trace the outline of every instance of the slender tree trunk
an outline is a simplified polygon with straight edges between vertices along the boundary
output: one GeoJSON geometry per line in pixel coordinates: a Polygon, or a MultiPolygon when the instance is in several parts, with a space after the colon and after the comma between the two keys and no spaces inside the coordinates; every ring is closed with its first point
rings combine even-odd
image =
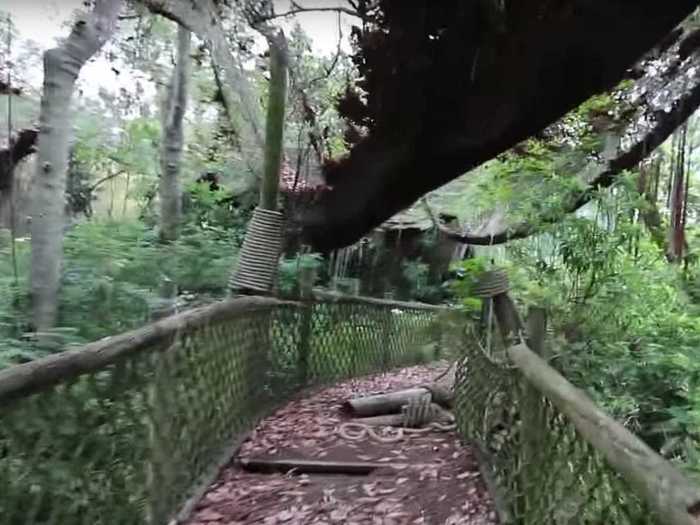
{"type": "Polygon", "coordinates": [[[271,30],[263,32],[268,41],[270,52],[270,70],[269,99],[267,113],[264,167],[264,174],[261,187],[260,208],[277,211],[277,204],[279,189],[279,179],[283,150],[284,126],[287,90],[288,70],[288,53],[287,42],[283,31],[279,30],[275,31],[271,30]]]}
{"type": "Polygon", "coordinates": [[[226,33],[222,27],[219,9],[213,0],[138,0],[152,12],[173,20],[191,31],[204,41],[210,51],[213,64],[217,72],[217,76],[231,125],[238,135],[240,149],[250,169],[258,177],[262,176],[261,161],[261,153],[263,146],[263,137],[262,133],[263,117],[261,106],[250,81],[237,56],[231,52],[226,33]]]}
{"type": "Polygon", "coordinates": [[[187,104],[187,98],[190,69],[190,56],[191,32],[180,25],[178,29],[177,63],[174,69],[167,99],[164,106],[163,125],[164,135],[161,154],[161,173],[159,186],[160,206],[160,237],[162,241],[167,242],[176,240],[181,219],[181,189],[180,180],[181,163],[184,141],[183,122],[187,104]]]}
{"type": "Polygon", "coordinates": [[[669,250],[668,257],[669,261],[679,263],[683,258],[685,239],[685,234],[683,226],[686,164],[685,158],[687,143],[687,123],[680,128],[675,157],[675,162],[673,166],[672,181],[669,206],[671,214],[669,232],[669,250]]]}
{"type": "Polygon", "coordinates": [[[62,45],[44,52],[44,84],[41,104],[37,170],[33,187],[31,235],[32,254],[31,263],[31,287],[34,328],[40,331],[50,329],[55,325],[57,314],[57,304],[63,253],[63,229],[65,222],[65,196],[69,149],[69,140],[72,125],[71,102],[76,80],[83,65],[101,48],[114,32],[122,2],[118,0],[96,0],[93,10],[76,22],[69,36],[62,45]]]}
{"type": "Polygon", "coordinates": [[[640,167],[639,191],[640,195],[644,198],[646,206],[639,211],[639,216],[649,232],[651,237],[654,242],[664,253],[666,249],[666,240],[662,225],[661,216],[657,204],[660,169],[660,160],[655,160],[649,165],[640,167]]]}

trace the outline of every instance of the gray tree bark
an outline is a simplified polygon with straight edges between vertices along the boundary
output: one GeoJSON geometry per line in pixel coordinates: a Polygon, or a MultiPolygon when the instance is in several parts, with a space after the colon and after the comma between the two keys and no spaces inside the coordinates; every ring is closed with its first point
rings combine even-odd
{"type": "Polygon", "coordinates": [[[221,81],[222,93],[229,118],[233,127],[239,135],[239,147],[249,168],[257,178],[262,177],[264,138],[263,134],[264,122],[262,108],[255,94],[254,88],[238,59],[231,51],[221,21],[218,9],[212,0],[199,0],[195,2],[188,0],[140,0],[150,11],[175,21],[191,31],[204,41],[210,52],[212,61],[218,77],[221,81]]]}
{"type": "Polygon", "coordinates": [[[181,191],[180,176],[184,139],[183,122],[187,106],[188,87],[191,61],[190,57],[191,35],[190,31],[179,25],[177,41],[177,62],[173,72],[172,78],[164,108],[163,121],[163,137],[161,155],[161,174],[159,184],[160,210],[160,237],[162,241],[169,242],[177,239],[182,212],[181,205],[181,191]]]}
{"type": "Polygon", "coordinates": [[[58,310],[57,303],[63,254],[63,229],[65,221],[65,199],[66,179],[72,121],[71,102],[76,80],[83,65],[98,52],[114,32],[122,3],[118,0],[96,0],[93,10],[76,22],[66,41],[59,46],[44,52],[44,82],[40,114],[40,129],[38,141],[38,159],[32,196],[31,247],[31,291],[34,327],[39,331],[50,329],[55,325],[58,310]]]}

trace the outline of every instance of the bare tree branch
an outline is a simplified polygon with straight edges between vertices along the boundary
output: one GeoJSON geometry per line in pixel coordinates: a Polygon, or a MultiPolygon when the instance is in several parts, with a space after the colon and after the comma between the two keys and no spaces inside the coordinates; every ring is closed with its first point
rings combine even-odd
{"type": "Polygon", "coordinates": [[[361,14],[357,11],[352,9],[339,6],[333,7],[305,7],[300,5],[296,2],[291,2],[292,9],[281,13],[274,13],[265,17],[264,16],[264,21],[268,21],[279,18],[284,18],[294,16],[301,13],[318,12],[337,12],[339,15],[344,14],[358,18],[362,18],[361,14]]]}
{"type": "Polygon", "coordinates": [[[332,61],[330,65],[326,68],[324,68],[324,74],[309,81],[309,86],[312,86],[316,83],[328,79],[335,69],[339,61],[340,56],[342,52],[342,43],[343,35],[340,12],[338,15],[338,40],[337,45],[336,52],[332,61]]]}
{"type": "Polygon", "coordinates": [[[88,188],[88,192],[91,193],[95,191],[98,187],[107,182],[117,177],[129,172],[126,170],[121,170],[101,178],[93,184],[88,188]]]}

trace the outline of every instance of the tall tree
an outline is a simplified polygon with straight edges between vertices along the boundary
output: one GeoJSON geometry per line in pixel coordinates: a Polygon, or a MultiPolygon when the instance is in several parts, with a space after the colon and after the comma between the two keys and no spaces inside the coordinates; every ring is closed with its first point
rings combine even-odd
{"type": "Polygon", "coordinates": [[[674,262],[680,262],[683,256],[685,238],[684,231],[684,215],[686,171],[686,157],[688,126],[686,121],[674,134],[673,147],[673,159],[671,165],[671,173],[669,179],[669,187],[668,198],[670,214],[668,237],[668,260],[674,262]]]}
{"type": "Polygon", "coordinates": [[[69,36],[61,45],[44,53],[44,82],[41,104],[37,170],[33,187],[31,237],[32,252],[31,261],[31,290],[34,328],[40,331],[50,329],[55,325],[58,310],[57,303],[63,254],[63,229],[65,221],[65,194],[72,120],[71,103],[76,81],[83,65],[100,50],[115,30],[122,2],[118,0],[96,0],[91,12],[80,17],[75,23],[69,36]]]}
{"type": "Polygon", "coordinates": [[[221,6],[212,0],[203,0],[196,2],[185,0],[140,0],[150,11],[170,19],[187,28],[199,37],[208,49],[215,69],[228,115],[239,139],[241,152],[247,157],[246,162],[258,178],[262,175],[262,153],[264,142],[263,130],[264,124],[262,108],[255,94],[254,87],[240,61],[238,56],[231,52],[227,34],[223,26],[221,6]],[[235,117],[240,114],[240,118],[235,117]]]}
{"type": "Polygon", "coordinates": [[[270,52],[270,76],[266,128],[266,136],[264,156],[264,175],[261,188],[260,206],[265,209],[276,210],[280,183],[279,178],[283,151],[285,114],[287,92],[288,70],[288,50],[287,41],[283,30],[266,26],[260,30],[267,40],[270,52]]]}
{"type": "Polygon", "coordinates": [[[261,13],[270,13],[273,5],[266,0],[259,3],[252,1],[246,6],[246,16],[250,22],[267,40],[270,56],[270,73],[264,154],[264,172],[261,186],[260,203],[247,232],[238,267],[231,280],[231,287],[235,290],[251,290],[268,292],[274,289],[276,280],[278,260],[282,249],[282,214],[278,212],[278,201],[282,155],[283,151],[289,59],[287,39],[283,31],[270,25],[261,17],[261,13]]]}
{"type": "Polygon", "coordinates": [[[163,136],[161,156],[161,171],[159,188],[160,204],[160,236],[162,241],[172,241],[176,239],[182,212],[181,207],[181,194],[180,173],[184,139],[183,122],[187,106],[188,87],[190,72],[190,62],[191,32],[185,28],[179,25],[177,37],[177,60],[169,87],[164,107],[163,124],[163,136]]]}

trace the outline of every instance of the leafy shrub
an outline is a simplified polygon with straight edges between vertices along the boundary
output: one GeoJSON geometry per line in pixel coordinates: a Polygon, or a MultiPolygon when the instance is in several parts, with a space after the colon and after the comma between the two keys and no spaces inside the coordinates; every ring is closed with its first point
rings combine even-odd
{"type": "MultiPolygon", "coordinates": [[[[156,231],[138,222],[88,222],[79,224],[67,233],[64,245],[63,275],[59,309],[59,328],[55,329],[56,345],[40,346],[28,337],[30,313],[28,300],[29,242],[17,242],[19,278],[17,287],[11,273],[0,276],[0,367],[34,358],[64,348],[66,344],[80,344],[140,326],[148,320],[152,304],[158,300],[160,283],[167,277],[176,283],[181,291],[210,298],[223,297],[227,289],[227,281],[237,253],[236,243],[228,232],[220,228],[186,226],[178,240],[170,245],[159,244],[156,231]]],[[[0,260],[11,268],[10,249],[5,242],[0,249],[0,260]]]]}

